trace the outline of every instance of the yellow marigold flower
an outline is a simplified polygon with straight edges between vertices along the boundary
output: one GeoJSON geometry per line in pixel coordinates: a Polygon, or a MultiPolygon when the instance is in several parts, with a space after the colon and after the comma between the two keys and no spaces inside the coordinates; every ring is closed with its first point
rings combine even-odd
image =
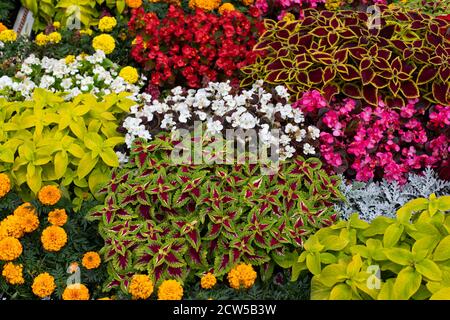
{"type": "Polygon", "coordinates": [[[152,294],[154,289],[153,284],[149,276],[147,275],[141,275],[137,274],[132,277],[131,282],[128,289],[129,293],[132,295],[133,299],[145,299],[149,298],[151,294],[152,294]]]}
{"type": "Polygon", "coordinates": [[[17,207],[14,211],[14,215],[19,217],[23,217],[29,215],[27,214],[32,214],[36,215],[36,211],[34,207],[31,203],[27,202],[26,202],[21,205],[17,207]]]}
{"type": "Polygon", "coordinates": [[[13,215],[10,215],[0,222],[0,227],[2,230],[2,238],[7,237],[13,237],[18,239],[22,237],[24,234],[24,229],[22,225],[22,221],[21,217],[13,215]]]}
{"type": "Polygon", "coordinates": [[[115,41],[113,37],[107,34],[102,34],[100,35],[95,37],[92,42],[92,45],[95,50],[102,50],[105,54],[109,54],[113,52],[115,48],[115,41]]]}
{"type": "Polygon", "coordinates": [[[53,23],[53,27],[57,29],[59,29],[61,25],[60,22],[57,21],[53,23]]]}
{"type": "Polygon", "coordinates": [[[55,209],[48,214],[48,219],[49,223],[56,226],[60,226],[60,227],[67,223],[68,217],[66,213],[65,209],[55,209]]]}
{"type": "Polygon", "coordinates": [[[0,32],[0,41],[5,42],[13,42],[17,39],[17,35],[15,31],[13,30],[7,30],[9,29],[0,32]]]}
{"type": "Polygon", "coordinates": [[[217,282],[216,278],[212,273],[208,273],[202,277],[201,280],[201,287],[204,289],[211,289],[217,282]]]}
{"type": "Polygon", "coordinates": [[[242,263],[237,266],[231,270],[228,274],[228,279],[231,287],[235,289],[240,289],[242,286],[247,289],[251,287],[254,283],[256,279],[257,275],[253,268],[250,264],[246,264],[242,263]]]}
{"type": "Polygon", "coordinates": [[[24,283],[25,282],[23,276],[23,268],[22,264],[18,265],[14,265],[13,263],[9,262],[8,263],[4,265],[2,273],[8,283],[12,285],[20,285],[24,283]]]}
{"type": "Polygon", "coordinates": [[[43,46],[47,44],[50,41],[48,36],[43,33],[39,33],[36,37],[35,39],[35,43],[39,46],[43,46]]]}
{"type": "Polygon", "coordinates": [[[45,250],[57,252],[58,251],[66,244],[67,240],[67,235],[64,229],[58,226],[50,226],[43,230],[41,237],[41,241],[45,250]]]}
{"type": "Polygon", "coordinates": [[[142,0],[126,0],[126,3],[128,7],[133,8],[137,8],[141,6],[142,4],[142,0]]]}
{"type": "Polygon", "coordinates": [[[22,254],[23,248],[19,240],[15,238],[11,237],[7,237],[1,240],[0,241],[0,260],[5,261],[11,261],[16,259],[22,254]]]}
{"type": "Polygon", "coordinates": [[[61,192],[57,187],[52,185],[47,185],[49,186],[44,186],[38,193],[38,198],[41,203],[45,205],[55,205],[61,198],[61,192]]]}
{"type": "Polygon", "coordinates": [[[130,66],[128,66],[123,68],[122,68],[119,74],[119,76],[123,78],[126,81],[131,84],[133,84],[137,82],[139,78],[139,75],[137,69],[130,66]]]}
{"type": "Polygon", "coordinates": [[[158,300],[181,300],[183,296],[183,288],[179,282],[175,280],[164,280],[158,289],[158,300]]]}
{"type": "Polygon", "coordinates": [[[8,29],[4,24],[0,22],[0,32],[4,31],[8,29]]]}
{"type": "Polygon", "coordinates": [[[254,2],[254,0],[242,0],[242,2],[245,6],[249,6],[253,4],[254,2]]]}
{"type": "Polygon", "coordinates": [[[41,298],[44,298],[49,296],[52,294],[56,287],[54,280],[54,277],[50,275],[51,274],[45,272],[38,275],[34,280],[32,286],[32,290],[35,295],[41,298]]]}
{"type": "Polygon", "coordinates": [[[223,15],[225,11],[233,11],[235,10],[235,6],[234,8],[233,4],[229,3],[225,3],[221,5],[218,10],[219,14],[223,15]]]}
{"type": "Polygon", "coordinates": [[[84,34],[89,35],[89,36],[93,34],[93,31],[90,29],[86,29],[78,31],[81,33],[79,34],[84,34]]]}
{"type": "Polygon", "coordinates": [[[53,43],[59,43],[61,41],[62,37],[60,33],[58,32],[53,32],[48,35],[48,37],[49,41],[53,43]]]}
{"type": "Polygon", "coordinates": [[[85,285],[81,284],[73,284],[66,287],[62,295],[62,299],[65,300],[89,300],[90,297],[88,288],[85,285]]]}
{"type": "Polygon", "coordinates": [[[117,24],[117,20],[113,17],[108,16],[104,16],[104,17],[100,19],[98,26],[99,30],[103,32],[109,32],[113,30],[113,29],[117,24]]]}
{"type": "Polygon", "coordinates": [[[65,60],[66,65],[67,64],[70,64],[74,62],[76,59],[77,58],[73,55],[67,55],[64,60],[65,60]]]}
{"type": "Polygon", "coordinates": [[[331,10],[336,10],[342,5],[341,0],[326,0],[326,1],[325,5],[326,9],[331,10]]]}
{"type": "Polygon", "coordinates": [[[189,2],[189,6],[196,7],[202,9],[206,11],[211,11],[216,9],[220,6],[221,2],[221,0],[192,0],[192,4],[190,3],[189,2]]]}
{"type": "Polygon", "coordinates": [[[10,190],[11,188],[11,182],[8,176],[4,173],[0,173],[0,198],[4,197],[10,190]]]}
{"type": "Polygon", "coordinates": [[[94,269],[99,267],[101,262],[101,260],[100,255],[96,252],[91,252],[93,251],[85,253],[82,259],[82,265],[87,269],[94,269]]]}

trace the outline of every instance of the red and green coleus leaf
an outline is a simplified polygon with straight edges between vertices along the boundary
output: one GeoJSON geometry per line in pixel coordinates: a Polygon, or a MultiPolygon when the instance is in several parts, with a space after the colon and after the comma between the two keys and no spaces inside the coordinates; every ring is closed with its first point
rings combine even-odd
{"type": "Polygon", "coordinates": [[[175,218],[172,220],[172,224],[179,232],[181,236],[185,237],[188,242],[197,250],[200,248],[201,243],[201,239],[199,230],[200,222],[194,217],[188,218],[190,217],[183,218],[175,218]]]}
{"type": "Polygon", "coordinates": [[[156,194],[161,203],[164,207],[171,208],[171,191],[177,188],[171,182],[173,181],[172,177],[168,177],[164,169],[162,169],[154,178],[154,182],[148,185],[146,192],[151,195],[156,194]]]}

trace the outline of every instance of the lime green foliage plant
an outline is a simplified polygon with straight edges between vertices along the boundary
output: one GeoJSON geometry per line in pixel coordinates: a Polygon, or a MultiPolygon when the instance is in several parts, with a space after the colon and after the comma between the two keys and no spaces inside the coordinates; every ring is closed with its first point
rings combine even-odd
{"type": "Polygon", "coordinates": [[[41,89],[35,89],[32,100],[23,102],[7,102],[4,98],[0,98],[0,172],[10,172],[15,186],[21,189],[21,195],[26,195],[30,189],[32,193],[36,194],[44,183],[53,182],[60,184],[76,194],[75,204],[79,205],[87,195],[86,191],[95,192],[100,184],[106,182],[109,178],[110,169],[119,165],[118,159],[114,151],[115,146],[122,143],[124,139],[116,130],[119,117],[129,111],[130,106],[136,103],[127,98],[128,93],[111,94],[99,100],[94,96],[89,94],[83,94],[78,96],[71,101],[65,102],[60,93],[54,93],[41,89]]]}
{"type": "Polygon", "coordinates": [[[31,11],[36,19],[34,26],[34,30],[42,30],[54,21],[59,21],[63,23],[63,25],[69,24],[69,26],[74,23],[74,18],[80,21],[81,26],[87,28],[98,23],[98,18],[100,14],[100,10],[102,5],[110,9],[114,9],[119,15],[123,12],[126,6],[125,0],[21,0],[22,4],[31,11]]]}
{"type": "Polygon", "coordinates": [[[306,241],[303,253],[292,252],[276,259],[283,267],[292,267],[293,281],[297,278],[302,270],[307,270],[314,275],[311,281],[311,299],[376,299],[381,300],[402,299],[450,299],[450,215],[446,215],[450,210],[450,196],[436,197],[433,193],[429,199],[419,198],[410,201],[398,210],[396,219],[379,216],[370,223],[360,220],[356,214],[347,221],[342,221],[332,226],[320,230],[306,241]]]}

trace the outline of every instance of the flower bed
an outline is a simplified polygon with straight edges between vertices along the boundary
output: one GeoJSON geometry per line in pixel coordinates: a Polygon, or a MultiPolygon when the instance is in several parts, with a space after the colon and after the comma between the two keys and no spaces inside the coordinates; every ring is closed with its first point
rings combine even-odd
{"type": "MultiPolygon", "coordinates": [[[[9,19],[0,21],[0,299],[123,300],[238,299],[450,299],[449,269],[450,117],[450,23],[445,2],[376,0],[372,1],[322,0],[132,0],[80,2],[80,21],[72,20],[70,1],[28,0],[23,2],[37,19],[30,39],[16,34],[9,19]],[[379,22],[372,14],[379,11],[379,22]]],[[[10,15],[14,7],[0,3],[0,20],[10,15]]]]}

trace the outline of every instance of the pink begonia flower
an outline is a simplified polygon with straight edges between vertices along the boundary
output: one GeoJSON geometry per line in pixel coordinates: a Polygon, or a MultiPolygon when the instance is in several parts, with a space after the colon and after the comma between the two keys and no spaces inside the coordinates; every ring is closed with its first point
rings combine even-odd
{"type": "Polygon", "coordinates": [[[442,166],[444,160],[450,157],[450,137],[445,132],[441,133],[450,123],[450,106],[445,107],[438,105],[433,107],[427,111],[423,108],[417,108],[418,99],[409,99],[407,105],[399,109],[392,109],[381,100],[377,106],[371,106],[363,105],[357,108],[355,100],[348,98],[328,104],[316,90],[305,93],[294,105],[302,110],[307,117],[317,118],[321,129],[319,150],[325,163],[331,167],[336,168],[347,162],[352,170],[351,174],[356,175],[356,179],[365,181],[375,178],[384,178],[402,183],[406,182],[406,173],[415,170],[420,170],[428,166],[434,167],[442,166]]]}
{"type": "Polygon", "coordinates": [[[266,0],[256,0],[255,3],[256,8],[258,8],[262,14],[266,14],[268,11],[268,4],[266,0]]]}

